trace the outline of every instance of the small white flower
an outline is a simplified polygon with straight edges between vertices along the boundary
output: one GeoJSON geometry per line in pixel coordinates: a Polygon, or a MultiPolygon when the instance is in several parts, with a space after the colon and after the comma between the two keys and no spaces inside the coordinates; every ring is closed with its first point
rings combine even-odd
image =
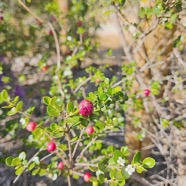
{"type": "Polygon", "coordinates": [[[26,122],[24,118],[21,118],[20,121],[20,122],[23,126],[26,122]]]}
{"type": "Polygon", "coordinates": [[[96,172],[96,173],[97,178],[100,174],[105,174],[101,171],[99,170],[97,171],[96,172]]]}
{"type": "Polygon", "coordinates": [[[120,157],[119,157],[117,161],[118,164],[122,166],[124,166],[125,162],[125,160],[120,157]]]}
{"type": "Polygon", "coordinates": [[[125,171],[130,175],[132,175],[133,172],[135,172],[135,168],[131,165],[127,165],[127,168],[126,166],[125,171]]]}

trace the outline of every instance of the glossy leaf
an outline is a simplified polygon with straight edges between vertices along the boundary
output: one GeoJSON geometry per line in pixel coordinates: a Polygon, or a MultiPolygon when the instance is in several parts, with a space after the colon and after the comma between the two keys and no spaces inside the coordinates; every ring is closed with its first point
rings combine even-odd
{"type": "Polygon", "coordinates": [[[14,158],[14,157],[11,156],[7,158],[6,159],[5,161],[6,165],[11,166],[12,166],[12,162],[14,158]]]}
{"type": "Polygon", "coordinates": [[[16,175],[18,175],[22,174],[24,170],[24,166],[20,166],[15,172],[16,175]]]}
{"type": "Polygon", "coordinates": [[[144,159],[143,162],[142,162],[145,168],[153,168],[155,165],[155,160],[152,158],[148,157],[144,159]]]}
{"type": "Polygon", "coordinates": [[[47,113],[51,116],[52,116],[56,117],[60,115],[60,112],[55,108],[51,106],[48,106],[47,109],[47,113]]]}
{"type": "Polygon", "coordinates": [[[141,161],[141,154],[142,153],[138,152],[133,156],[132,163],[132,165],[137,163],[141,161]]]}

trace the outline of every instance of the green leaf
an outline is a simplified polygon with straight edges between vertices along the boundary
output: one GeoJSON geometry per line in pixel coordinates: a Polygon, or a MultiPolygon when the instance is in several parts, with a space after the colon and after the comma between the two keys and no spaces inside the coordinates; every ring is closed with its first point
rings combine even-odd
{"type": "Polygon", "coordinates": [[[119,0],[119,4],[120,6],[124,6],[124,5],[126,1],[127,0],[119,0]]]}
{"type": "Polygon", "coordinates": [[[95,127],[100,128],[98,129],[103,130],[105,126],[102,122],[98,121],[97,121],[95,125],[95,127]]]}
{"type": "Polygon", "coordinates": [[[9,156],[11,157],[7,157],[5,161],[6,165],[8,166],[12,166],[12,162],[14,158],[15,157],[9,156]]]}
{"type": "Polygon", "coordinates": [[[46,169],[40,169],[39,174],[41,176],[47,175],[45,174],[47,173],[46,169]]]}
{"type": "Polygon", "coordinates": [[[8,96],[9,96],[7,91],[5,90],[4,89],[1,93],[1,97],[4,101],[8,101],[9,100],[8,96]]]}
{"type": "Polygon", "coordinates": [[[109,175],[112,180],[114,180],[114,176],[116,171],[115,169],[111,169],[109,175]]]}
{"type": "Polygon", "coordinates": [[[136,172],[138,173],[142,173],[145,169],[142,165],[140,165],[136,167],[136,172]]]}
{"type": "Polygon", "coordinates": [[[24,166],[19,167],[16,171],[15,174],[18,175],[22,174],[24,170],[24,166]]]}
{"type": "Polygon", "coordinates": [[[130,176],[126,170],[124,169],[127,167],[122,167],[121,171],[121,175],[122,175],[124,179],[128,179],[130,176]]]}
{"type": "Polygon", "coordinates": [[[21,164],[21,162],[19,158],[17,157],[15,158],[14,158],[12,162],[12,166],[16,166],[20,164],[21,164]]]}
{"type": "Polygon", "coordinates": [[[74,117],[70,117],[66,119],[66,122],[70,124],[72,123],[73,124],[77,123],[78,121],[79,123],[80,117],[78,116],[72,116],[74,117]]]}
{"type": "Polygon", "coordinates": [[[165,119],[161,119],[161,124],[164,129],[167,128],[168,124],[169,126],[169,121],[165,119]]]}
{"type": "Polygon", "coordinates": [[[118,186],[118,182],[112,181],[114,182],[110,182],[109,185],[110,186],[118,186]]]}
{"type": "Polygon", "coordinates": [[[123,156],[129,156],[130,154],[129,150],[127,146],[122,146],[121,148],[121,152],[125,155],[123,156]]]}
{"type": "Polygon", "coordinates": [[[74,111],[74,106],[73,102],[69,102],[67,105],[67,112],[69,113],[74,111]]]}
{"type": "Polygon", "coordinates": [[[66,147],[68,146],[64,144],[60,144],[59,146],[58,144],[58,149],[62,149],[60,150],[65,151],[69,148],[66,147]]]}
{"type": "Polygon", "coordinates": [[[74,142],[78,140],[79,136],[76,136],[72,138],[71,141],[72,142],[74,142]]]}
{"type": "Polygon", "coordinates": [[[133,165],[141,161],[141,154],[142,153],[138,152],[133,156],[132,163],[131,161],[132,165],[133,165]]]}
{"type": "Polygon", "coordinates": [[[56,107],[57,103],[57,97],[52,97],[50,101],[50,105],[49,103],[50,106],[56,107]]]}
{"type": "Polygon", "coordinates": [[[117,163],[117,161],[119,157],[123,158],[123,153],[121,151],[117,150],[114,152],[114,154],[113,158],[115,163],[117,163]]]}
{"type": "Polygon", "coordinates": [[[117,93],[122,91],[120,90],[122,90],[120,86],[115,87],[112,91],[112,94],[116,94],[117,93]]]}
{"type": "Polygon", "coordinates": [[[98,179],[101,183],[103,183],[105,179],[105,176],[103,174],[99,174],[98,179]]]}
{"type": "Polygon", "coordinates": [[[16,96],[12,102],[13,105],[14,103],[14,105],[18,102],[19,98],[19,96],[16,96]]]}
{"type": "Polygon", "coordinates": [[[49,105],[51,100],[52,99],[48,96],[44,96],[43,98],[43,102],[47,105],[49,105]]]}
{"type": "Polygon", "coordinates": [[[123,181],[124,179],[121,173],[122,172],[118,170],[117,173],[116,171],[114,175],[115,179],[116,179],[120,181],[123,181]]]}
{"type": "Polygon", "coordinates": [[[24,101],[19,101],[16,106],[16,110],[18,111],[22,110],[23,102],[24,101]]]}
{"type": "Polygon", "coordinates": [[[105,172],[106,167],[105,166],[103,162],[99,162],[98,164],[98,168],[101,172],[105,172]]]}
{"type": "Polygon", "coordinates": [[[16,108],[14,107],[6,114],[10,116],[16,114],[17,112],[16,108]]]}
{"type": "Polygon", "coordinates": [[[104,93],[102,94],[100,94],[99,97],[100,100],[103,101],[107,99],[107,95],[104,93]]]}
{"type": "Polygon", "coordinates": [[[38,137],[42,136],[44,132],[43,133],[43,129],[39,128],[36,128],[34,132],[33,132],[36,137],[38,137]]]}
{"type": "Polygon", "coordinates": [[[35,167],[36,163],[34,162],[33,162],[29,164],[28,169],[29,171],[33,169],[35,167]]]}
{"type": "Polygon", "coordinates": [[[93,101],[96,99],[96,95],[92,92],[90,92],[89,95],[90,100],[93,101]]]}
{"type": "Polygon", "coordinates": [[[20,160],[25,160],[26,157],[26,153],[25,152],[21,152],[18,157],[19,157],[20,160]]]}
{"type": "Polygon", "coordinates": [[[152,158],[148,157],[144,159],[143,162],[142,162],[144,167],[147,168],[153,168],[155,165],[155,160],[152,158]]]}
{"type": "Polygon", "coordinates": [[[39,172],[40,168],[38,168],[32,171],[32,175],[34,176],[39,172]]]}
{"type": "Polygon", "coordinates": [[[53,130],[58,130],[59,128],[59,126],[55,123],[51,123],[50,127],[52,131],[53,130]]]}
{"type": "Polygon", "coordinates": [[[89,166],[89,168],[92,172],[96,172],[97,171],[97,167],[89,166]]]}
{"type": "Polygon", "coordinates": [[[60,112],[55,108],[51,106],[47,106],[47,113],[51,116],[52,116],[56,117],[60,115],[60,112]]]}
{"type": "Polygon", "coordinates": [[[103,94],[103,90],[102,87],[99,87],[98,90],[98,95],[99,95],[103,94]]]}

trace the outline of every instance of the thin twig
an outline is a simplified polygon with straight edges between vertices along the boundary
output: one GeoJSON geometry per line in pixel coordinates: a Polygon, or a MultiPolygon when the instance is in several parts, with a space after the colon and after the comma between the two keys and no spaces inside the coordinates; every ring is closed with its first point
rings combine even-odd
{"type": "Polygon", "coordinates": [[[32,162],[33,158],[35,158],[43,149],[43,148],[42,146],[39,150],[39,151],[36,152],[33,156],[28,162],[26,166],[25,165],[24,169],[21,174],[16,177],[13,182],[14,183],[18,182],[17,181],[24,172],[31,162],[32,162]]]}
{"type": "Polygon", "coordinates": [[[77,142],[75,146],[74,150],[72,154],[72,158],[73,158],[79,145],[80,141],[85,129],[84,128],[81,132],[81,133],[77,142]]]}
{"type": "MultiPolygon", "coordinates": [[[[47,23],[49,27],[52,32],[55,42],[56,49],[57,61],[57,66],[56,70],[57,80],[59,90],[62,97],[63,99],[65,96],[65,95],[62,88],[60,78],[58,74],[59,70],[60,70],[61,60],[60,48],[58,39],[57,35],[53,26],[49,21],[48,23],[47,23]]],[[[32,12],[31,9],[26,6],[21,0],[18,0],[18,3],[26,10],[34,17],[40,22],[43,23],[44,21],[34,13],[33,14],[33,10],[32,12]]]]}
{"type": "Polygon", "coordinates": [[[81,158],[87,149],[94,143],[97,138],[98,137],[96,137],[92,139],[90,143],[88,143],[88,145],[84,148],[80,154],[76,159],[77,162],[80,158],[81,160],[81,158]]]}
{"type": "Polygon", "coordinates": [[[71,186],[71,178],[69,174],[67,177],[68,182],[68,186],[71,186]]]}
{"type": "Polygon", "coordinates": [[[74,91],[73,93],[75,93],[85,84],[89,81],[90,81],[91,77],[88,77],[87,79],[77,86],[77,87],[74,91]]]}

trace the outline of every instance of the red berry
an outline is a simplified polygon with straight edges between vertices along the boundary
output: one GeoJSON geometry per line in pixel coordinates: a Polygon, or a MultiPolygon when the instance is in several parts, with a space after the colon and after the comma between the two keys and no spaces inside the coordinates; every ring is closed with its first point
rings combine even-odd
{"type": "Polygon", "coordinates": [[[49,35],[53,35],[53,34],[52,30],[49,30],[49,35]]]}
{"type": "Polygon", "coordinates": [[[34,131],[37,125],[35,122],[29,122],[26,127],[26,129],[30,132],[34,131]]]}
{"type": "Polygon", "coordinates": [[[89,182],[92,176],[93,175],[89,172],[85,172],[83,177],[85,182],[89,182]]]}
{"type": "Polygon", "coordinates": [[[47,65],[43,67],[42,66],[42,71],[45,72],[48,70],[49,66],[47,65]]]}
{"type": "Polygon", "coordinates": [[[80,114],[86,117],[87,116],[91,115],[92,113],[94,108],[93,107],[93,103],[91,101],[87,100],[82,100],[79,104],[79,114],[80,114]]]}
{"type": "Polygon", "coordinates": [[[83,24],[82,21],[79,20],[77,23],[77,25],[78,27],[82,27],[83,24]]]}
{"type": "Polygon", "coordinates": [[[3,21],[4,20],[3,16],[0,16],[0,20],[3,21]]]}
{"type": "Polygon", "coordinates": [[[94,130],[93,126],[89,126],[86,128],[86,132],[89,134],[91,134],[95,131],[94,130]]]}
{"type": "Polygon", "coordinates": [[[58,169],[62,170],[65,166],[63,162],[59,162],[57,166],[58,169]]]}
{"type": "Polygon", "coordinates": [[[148,89],[145,89],[144,92],[145,96],[150,96],[148,95],[152,92],[148,89]]]}
{"type": "Polygon", "coordinates": [[[47,148],[48,152],[51,152],[56,150],[56,145],[54,141],[50,141],[48,144],[47,148]]]}

